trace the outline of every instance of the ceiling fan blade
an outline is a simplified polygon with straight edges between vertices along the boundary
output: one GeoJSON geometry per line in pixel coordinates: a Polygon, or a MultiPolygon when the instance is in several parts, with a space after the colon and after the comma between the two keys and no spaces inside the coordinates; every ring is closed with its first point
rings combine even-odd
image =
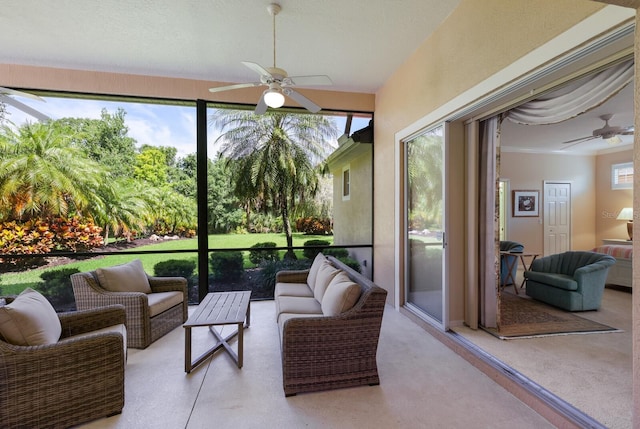
{"type": "Polygon", "coordinates": [[[0,101],[13,106],[22,111],[30,115],[43,122],[47,121],[51,119],[50,117],[34,109],[29,106],[10,97],[2,94],[0,94],[0,101]]]}
{"type": "Polygon", "coordinates": [[[283,93],[290,97],[302,106],[313,113],[318,113],[322,108],[316,104],[312,101],[298,92],[289,88],[283,88],[283,93]]]}
{"type": "Polygon", "coordinates": [[[329,76],[323,75],[310,75],[306,76],[291,76],[288,78],[294,85],[305,86],[313,86],[332,85],[333,83],[329,76]]]}
{"type": "Polygon", "coordinates": [[[213,93],[225,91],[230,90],[239,89],[243,88],[254,87],[262,85],[262,83],[260,82],[252,82],[250,83],[244,83],[225,86],[217,87],[210,88],[209,91],[213,93]]]}
{"type": "Polygon", "coordinates": [[[259,101],[255,108],[254,112],[256,115],[260,115],[264,114],[267,110],[267,105],[264,98],[264,92],[261,96],[259,101]]]}
{"type": "Polygon", "coordinates": [[[0,94],[7,95],[13,95],[20,96],[37,100],[45,102],[45,100],[37,95],[21,91],[19,91],[3,87],[0,87],[0,94]]]}
{"type": "Polygon", "coordinates": [[[261,76],[265,76],[270,77],[272,76],[270,72],[266,69],[260,65],[256,63],[247,61],[242,61],[242,64],[259,74],[261,76]]]}
{"type": "Polygon", "coordinates": [[[599,136],[587,136],[563,142],[562,143],[562,144],[577,143],[590,140],[597,138],[599,138],[599,136]]]}

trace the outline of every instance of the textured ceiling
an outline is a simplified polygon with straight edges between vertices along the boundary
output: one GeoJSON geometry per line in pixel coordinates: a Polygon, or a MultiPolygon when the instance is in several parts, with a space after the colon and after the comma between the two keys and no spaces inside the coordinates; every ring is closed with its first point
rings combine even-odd
{"type": "MultiPolygon", "coordinates": [[[[252,61],[267,67],[273,66],[273,21],[267,10],[269,0],[61,0],[53,1],[31,0],[3,0],[0,12],[1,61],[6,63],[177,77],[227,82],[255,81],[256,75],[242,65],[240,61],[252,61]]],[[[281,0],[282,11],[276,17],[277,64],[291,75],[328,74],[334,82],[332,90],[374,93],[380,86],[459,4],[459,0],[305,0],[281,0]]]]}

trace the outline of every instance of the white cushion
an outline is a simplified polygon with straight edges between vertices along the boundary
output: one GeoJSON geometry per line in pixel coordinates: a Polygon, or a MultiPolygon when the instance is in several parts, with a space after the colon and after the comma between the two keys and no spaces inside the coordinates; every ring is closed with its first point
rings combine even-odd
{"type": "Polygon", "coordinates": [[[279,321],[279,315],[283,313],[304,314],[309,314],[322,315],[322,311],[320,303],[314,297],[297,297],[283,296],[278,299],[278,312],[277,316],[279,321]]]}
{"type": "Polygon", "coordinates": [[[105,289],[112,292],[133,292],[152,293],[148,278],[139,259],[136,259],[128,263],[116,266],[96,269],[96,272],[100,285],[105,289]]]}
{"type": "Polygon", "coordinates": [[[149,311],[150,317],[153,317],[183,302],[184,296],[182,292],[176,291],[170,291],[164,292],[152,293],[147,295],[148,299],[149,311]]]}
{"type": "Polygon", "coordinates": [[[313,297],[314,293],[306,283],[290,283],[278,282],[275,287],[274,292],[274,298],[281,296],[300,296],[313,297]]]}
{"type": "Polygon", "coordinates": [[[344,312],[352,308],[359,299],[361,292],[361,287],[352,281],[345,272],[339,272],[332,280],[328,286],[323,297],[321,306],[324,316],[333,316],[344,312]]]}
{"type": "Polygon", "coordinates": [[[315,281],[314,294],[315,299],[320,303],[328,286],[331,281],[341,270],[334,268],[329,262],[325,260],[319,270],[315,281]]]}
{"type": "Polygon", "coordinates": [[[323,264],[327,262],[326,257],[320,252],[315,258],[309,270],[307,278],[307,284],[313,292],[314,289],[318,271],[323,264]]]}
{"type": "Polygon", "coordinates": [[[53,344],[59,340],[62,330],[60,321],[53,307],[45,297],[33,289],[27,288],[11,303],[0,307],[0,335],[9,343],[21,346],[31,346],[53,344]]]}

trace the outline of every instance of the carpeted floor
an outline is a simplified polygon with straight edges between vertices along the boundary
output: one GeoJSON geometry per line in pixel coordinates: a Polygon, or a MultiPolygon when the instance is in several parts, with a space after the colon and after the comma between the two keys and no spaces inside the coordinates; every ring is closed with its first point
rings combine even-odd
{"type": "Polygon", "coordinates": [[[581,317],[574,313],[564,311],[545,304],[525,296],[517,296],[505,290],[501,293],[500,314],[500,323],[498,329],[486,329],[492,334],[503,339],[556,335],[614,332],[620,332],[618,329],[581,317]]]}

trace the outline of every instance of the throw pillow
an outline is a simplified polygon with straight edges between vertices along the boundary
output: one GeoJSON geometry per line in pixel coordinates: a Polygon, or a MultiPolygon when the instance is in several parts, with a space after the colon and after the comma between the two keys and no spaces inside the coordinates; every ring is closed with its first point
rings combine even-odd
{"type": "Polygon", "coordinates": [[[128,263],[116,266],[96,269],[96,272],[100,285],[105,289],[112,292],[140,292],[148,294],[152,292],[150,286],[147,276],[139,259],[136,259],[128,263]]]}
{"type": "Polygon", "coordinates": [[[340,271],[331,265],[328,261],[324,261],[318,271],[315,283],[314,292],[314,296],[317,301],[321,303],[326,290],[328,286],[331,281],[340,271]]]}
{"type": "Polygon", "coordinates": [[[321,305],[324,316],[333,316],[344,312],[352,308],[359,299],[361,292],[360,286],[352,281],[345,272],[339,272],[332,280],[328,286],[323,297],[321,305]]]}
{"type": "Polygon", "coordinates": [[[27,288],[9,304],[0,307],[0,335],[9,343],[21,346],[32,346],[52,344],[58,341],[62,332],[60,321],[53,307],[43,295],[33,289],[27,288]]]}
{"type": "Polygon", "coordinates": [[[316,281],[319,268],[327,261],[324,255],[320,252],[315,258],[309,270],[307,278],[307,284],[313,292],[315,286],[316,281]]]}

